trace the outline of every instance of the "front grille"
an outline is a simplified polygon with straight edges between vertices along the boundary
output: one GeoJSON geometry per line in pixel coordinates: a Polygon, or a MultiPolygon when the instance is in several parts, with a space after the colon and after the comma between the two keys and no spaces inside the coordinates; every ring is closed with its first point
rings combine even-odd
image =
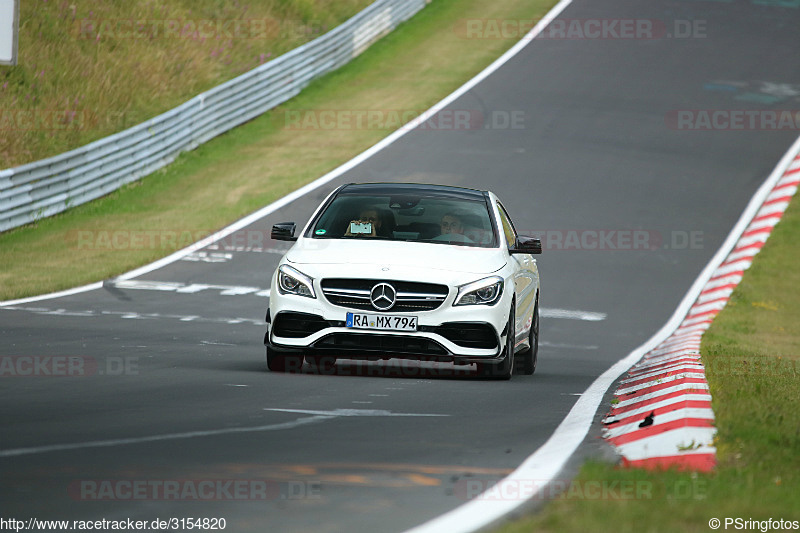
{"type": "Polygon", "coordinates": [[[428,339],[419,337],[392,335],[379,335],[348,333],[336,333],[325,336],[312,345],[315,349],[328,351],[333,350],[349,352],[356,354],[378,353],[391,355],[396,354],[430,355],[435,356],[448,355],[447,351],[437,343],[428,339]]]}
{"type": "Polygon", "coordinates": [[[397,293],[397,299],[396,304],[384,312],[405,312],[428,311],[438,308],[445,301],[450,289],[445,285],[415,282],[360,279],[330,279],[322,280],[321,285],[324,296],[331,304],[342,307],[368,310],[376,312],[370,300],[370,293],[375,285],[379,283],[388,283],[394,287],[397,293]]]}
{"type": "Polygon", "coordinates": [[[444,337],[457,345],[468,348],[485,349],[493,349],[498,347],[498,340],[494,329],[491,325],[483,323],[445,323],[445,324],[431,328],[431,331],[444,337]]]}
{"type": "Polygon", "coordinates": [[[275,336],[287,338],[303,338],[332,325],[320,316],[308,314],[291,312],[278,313],[271,328],[275,336]]]}

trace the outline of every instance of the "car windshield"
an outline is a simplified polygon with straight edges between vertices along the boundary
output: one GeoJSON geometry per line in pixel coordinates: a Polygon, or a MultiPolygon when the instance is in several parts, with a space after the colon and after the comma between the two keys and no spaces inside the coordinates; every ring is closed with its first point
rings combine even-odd
{"type": "Polygon", "coordinates": [[[307,236],[319,239],[377,239],[459,245],[464,246],[495,247],[497,240],[486,202],[482,197],[467,198],[438,195],[401,194],[371,195],[344,191],[336,196],[316,219],[307,236]]]}

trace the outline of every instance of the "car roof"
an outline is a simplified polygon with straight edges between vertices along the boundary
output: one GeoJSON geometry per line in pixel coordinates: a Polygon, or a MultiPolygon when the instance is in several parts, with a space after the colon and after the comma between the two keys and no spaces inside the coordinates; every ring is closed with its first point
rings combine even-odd
{"type": "Polygon", "coordinates": [[[341,187],[337,193],[375,195],[398,195],[419,194],[435,196],[458,198],[477,200],[483,200],[488,196],[488,192],[475,189],[445,185],[416,183],[351,183],[341,187]]]}

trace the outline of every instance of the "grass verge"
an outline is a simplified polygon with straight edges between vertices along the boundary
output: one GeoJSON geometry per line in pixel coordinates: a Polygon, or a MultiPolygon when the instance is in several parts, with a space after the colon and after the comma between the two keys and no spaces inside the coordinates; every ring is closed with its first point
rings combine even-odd
{"type": "Polygon", "coordinates": [[[766,520],[800,521],[800,326],[800,270],[797,265],[800,242],[800,204],[794,201],[737,288],[727,306],[717,317],[703,338],[701,351],[710,387],[717,428],[718,468],[710,474],[629,470],[595,462],[584,465],[569,491],[549,504],[542,512],[500,529],[504,533],[567,531],[659,532],[710,531],[709,521],[715,517],[722,522],[721,532],[725,530],[725,519],[741,519],[740,527],[734,522],[728,524],[727,530],[745,530],[746,520],[755,520],[746,529],[766,531],[766,520]],[[615,488],[605,494],[579,489],[597,486],[615,488]],[[621,490],[623,486],[630,490],[627,498],[621,490]]]}
{"type": "Polygon", "coordinates": [[[21,2],[18,66],[0,66],[0,169],[16,166],[67,151],[134,125],[181,104],[197,94],[253,68],[324,33],[366,7],[372,0],[295,0],[240,3],[215,0],[104,1],[28,0],[21,2]]]}
{"type": "Polygon", "coordinates": [[[488,4],[480,0],[436,0],[411,20],[374,45],[347,66],[316,81],[298,97],[268,113],[180,157],[174,164],[106,197],[28,226],[0,234],[0,300],[45,293],[111,277],[166,255],[190,243],[192,237],[207,234],[275,200],[326,173],[379,141],[399,125],[390,120],[394,111],[422,111],[443,98],[487,66],[518,39],[491,34],[484,39],[468,38],[459,29],[465,19],[531,20],[542,17],[555,2],[551,0],[498,0],[488,4]],[[321,112],[379,110],[387,120],[364,127],[324,127],[321,112]],[[158,238],[137,240],[133,236],[154,235],[158,238]]]}

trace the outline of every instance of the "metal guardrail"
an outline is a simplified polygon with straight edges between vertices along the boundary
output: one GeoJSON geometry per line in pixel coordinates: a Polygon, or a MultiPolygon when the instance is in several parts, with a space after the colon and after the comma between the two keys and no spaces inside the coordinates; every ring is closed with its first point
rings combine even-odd
{"type": "Polygon", "coordinates": [[[197,96],[177,107],[136,126],[63,154],[10,169],[0,170],[0,232],[33,222],[105,195],[128,183],[135,181],[171,163],[182,152],[194,149],[201,144],[261,114],[295,96],[312,80],[344,65],[398,25],[420,11],[430,0],[378,0],[335,29],[269,62],[197,96]]]}

